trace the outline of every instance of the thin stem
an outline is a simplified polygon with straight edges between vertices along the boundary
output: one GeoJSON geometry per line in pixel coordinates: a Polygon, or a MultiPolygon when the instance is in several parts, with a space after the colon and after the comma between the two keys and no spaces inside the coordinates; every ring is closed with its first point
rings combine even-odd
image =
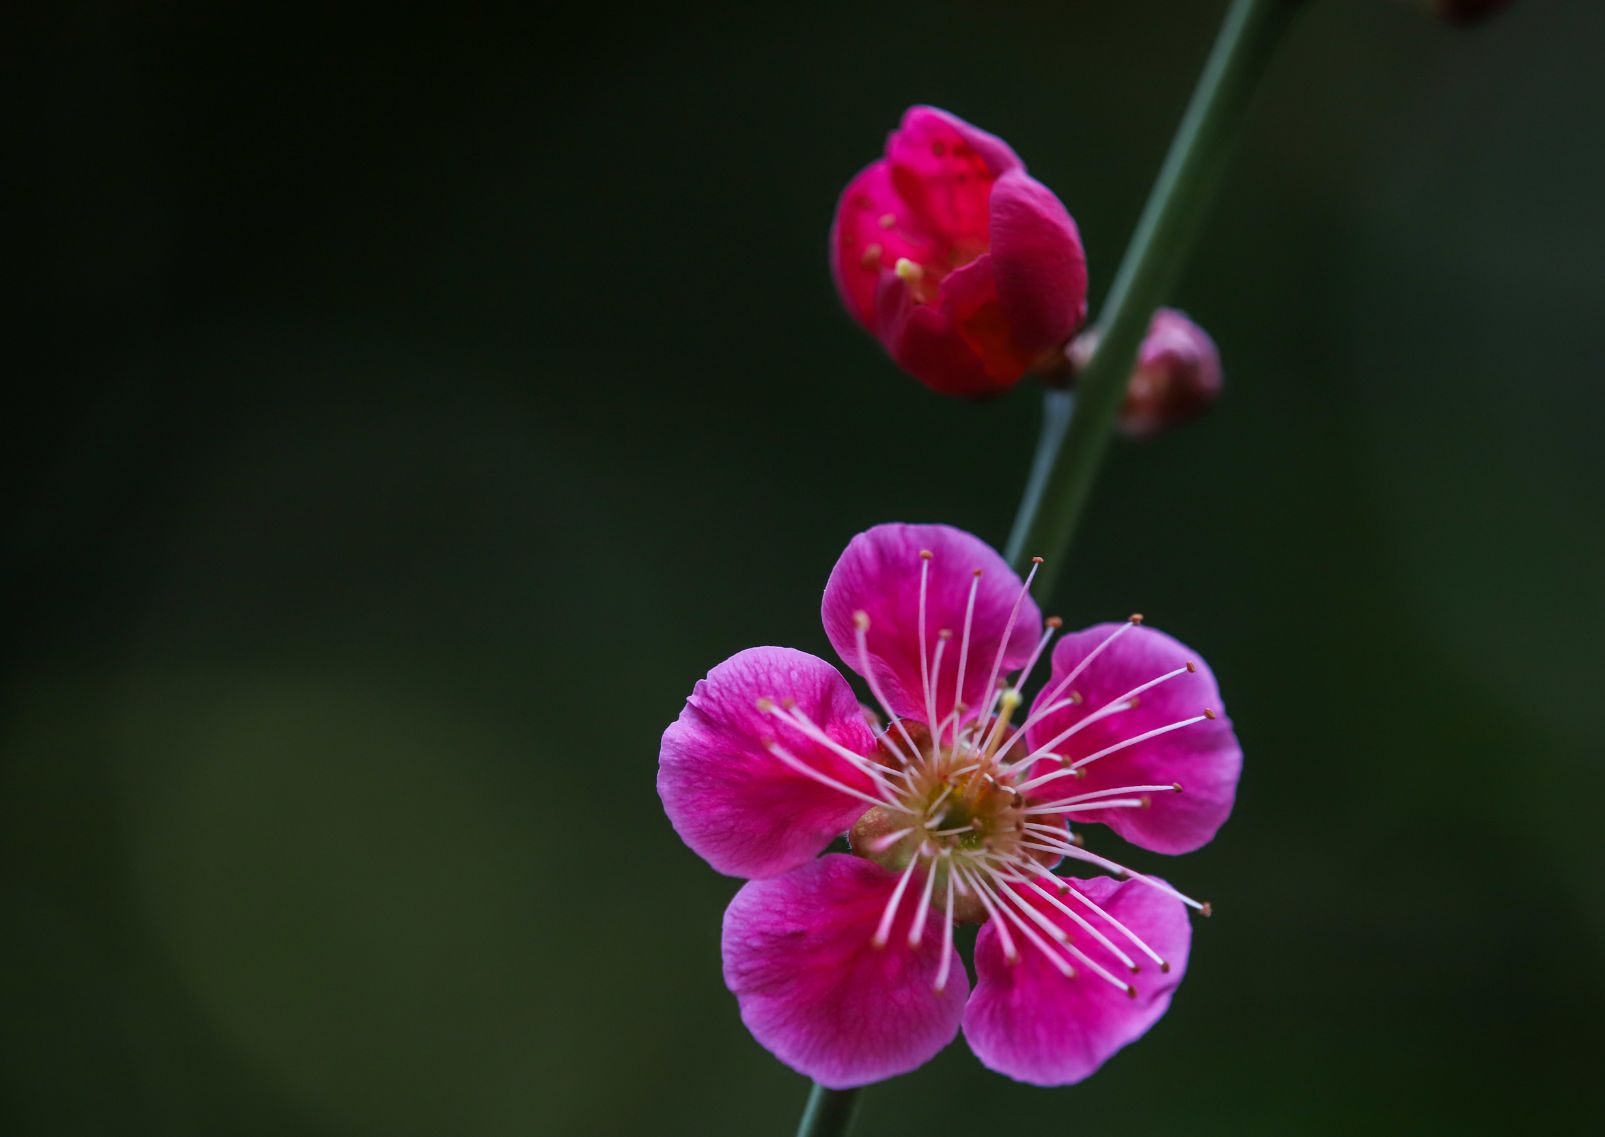
{"type": "Polygon", "coordinates": [[[1037,458],[1018,512],[1007,552],[1012,564],[1027,554],[1046,557],[1039,579],[1043,596],[1050,594],[1073,533],[1087,501],[1125,393],[1125,387],[1152,314],[1167,296],[1203,217],[1208,200],[1253,93],[1299,0],[1233,0],[1105,301],[1094,354],[1076,381],[1077,412],[1070,417],[1061,392],[1050,391],[1045,402],[1045,423],[1037,458]]]}
{"type": "Polygon", "coordinates": [[[845,1137],[850,1128],[857,1104],[859,1089],[833,1090],[814,1083],[797,1130],[797,1137],[845,1137]]]}
{"type": "Polygon", "coordinates": [[[1042,497],[1053,473],[1055,456],[1059,453],[1074,413],[1074,393],[1066,389],[1049,389],[1044,397],[1042,423],[1037,447],[1026,485],[1005,550],[1005,558],[1012,564],[1022,561],[1030,523],[1038,514],[1042,497]]]}

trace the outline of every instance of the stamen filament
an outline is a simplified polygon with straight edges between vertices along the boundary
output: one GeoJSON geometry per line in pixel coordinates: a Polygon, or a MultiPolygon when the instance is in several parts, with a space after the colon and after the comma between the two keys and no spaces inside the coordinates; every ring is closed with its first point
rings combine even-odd
{"type": "MultiPolygon", "coordinates": [[[[938,973],[932,987],[937,992],[944,991],[950,972],[953,953],[954,922],[953,918],[954,896],[954,873],[950,865],[946,883],[946,897],[942,947],[938,973]]],[[[943,856],[947,855],[948,850],[943,850],[943,856]]]]}
{"type": "Polygon", "coordinates": [[[770,753],[799,772],[831,788],[872,805],[900,812],[911,813],[915,812],[899,802],[880,799],[844,784],[814,768],[789,752],[777,742],[772,742],[766,747],[770,753]]]}
{"type": "Polygon", "coordinates": [[[830,737],[826,732],[799,710],[776,707],[771,704],[771,715],[794,728],[808,738],[846,760],[856,769],[868,776],[885,794],[888,799],[895,799],[898,793],[883,775],[884,768],[866,757],[856,753],[830,737]]]}
{"type": "MultiPolygon", "coordinates": [[[[960,652],[954,691],[954,704],[955,710],[965,702],[964,689],[974,611],[982,570],[976,569],[973,574],[966,609],[960,643],[960,652]]],[[[958,738],[958,729],[955,725],[954,740],[955,758],[958,738]]],[[[1007,628],[1003,637],[1007,641],[1007,628]]]]}
{"type": "Polygon", "coordinates": [[[918,646],[922,675],[922,683],[926,706],[928,724],[935,724],[937,719],[936,712],[935,689],[927,652],[927,600],[929,572],[932,555],[928,549],[920,552],[921,564],[921,573],[918,606],[918,646]]]}
{"type": "Polygon", "coordinates": [[[899,751],[899,758],[911,764],[918,764],[920,752],[898,715],[893,711],[880,686],[871,663],[867,641],[869,616],[861,610],[854,615],[856,653],[860,671],[877,703],[885,714],[889,723],[899,731],[909,748],[906,756],[899,751]]]}
{"type": "Polygon", "coordinates": [[[1023,841],[1021,847],[1037,848],[1041,851],[1057,853],[1061,856],[1095,865],[1113,873],[1124,876],[1173,897],[1188,906],[1206,915],[1211,914],[1212,908],[1208,903],[1195,900],[1165,883],[1110,860],[1089,852],[1082,848],[1071,846],[1062,847],[1023,841]]]}
{"type": "MultiPolygon", "coordinates": [[[[1139,971],[1136,962],[1082,915],[1071,908],[1050,891],[1022,874],[1013,879],[1020,880],[1065,914],[1122,962],[1125,967],[1134,972],[1139,971]]],[[[1027,859],[1024,863],[1018,862],[1022,868],[1028,866],[1038,875],[1050,879],[1057,885],[1070,889],[1059,878],[1038,864],[1027,859]]]]}
{"type": "Polygon", "coordinates": [[[1170,964],[1144,941],[1120,921],[1073,886],[1066,883],[1066,892],[1093,911],[1123,935],[1136,947],[1165,972],[1170,970],[1170,964]]]}
{"type": "Polygon", "coordinates": [[[914,871],[919,863],[919,856],[914,856],[910,861],[899,880],[886,906],[877,930],[872,939],[872,945],[877,948],[884,947],[889,939],[890,931],[903,895],[914,871]]]}
{"type": "Polygon", "coordinates": [[[1020,728],[1023,733],[1051,712],[1052,705],[1106,648],[1132,627],[1136,626],[1136,622],[1129,620],[1120,626],[1090,652],[1062,679],[1046,694],[1039,697],[1040,708],[1029,716],[1020,728]]]}
{"type": "Polygon", "coordinates": [[[972,887],[975,895],[991,917],[996,921],[1006,960],[1012,964],[1019,959],[1019,953],[1005,921],[983,888],[979,874],[969,867],[956,865],[955,869],[960,872],[972,887]]]}
{"type": "MultiPolygon", "coordinates": [[[[1080,776],[1080,771],[1093,762],[1122,750],[1159,736],[1205,720],[1210,716],[1200,715],[1172,723],[1141,733],[1109,746],[1059,769],[1029,780],[1017,787],[1021,792],[1037,787],[1064,776],[1080,776]]],[[[1161,787],[1170,790],[1172,786],[1161,787]]]]}
{"type": "Polygon", "coordinates": [[[909,827],[896,830],[882,835],[869,842],[866,847],[868,851],[877,853],[884,852],[915,831],[914,827],[909,827]]]}
{"type": "Polygon", "coordinates": [[[927,871],[922,896],[918,905],[908,940],[909,948],[917,948],[922,940],[924,930],[930,918],[931,913],[930,908],[936,876],[934,858],[927,871]]]}
{"type": "Polygon", "coordinates": [[[1122,794],[1136,793],[1181,792],[1181,787],[1177,782],[1166,785],[1139,785],[1115,787],[1092,791],[1051,802],[1034,804],[1025,808],[1022,812],[1027,815],[1057,813],[1068,807],[1095,801],[1122,794]]]}
{"type": "Polygon", "coordinates": [[[1190,673],[1191,668],[1183,666],[1141,684],[1090,713],[1025,757],[1012,764],[1013,768],[1022,768],[1042,758],[1063,742],[1085,728],[1114,714],[1131,708],[1130,701],[1147,691],[1175,677],[1190,673]]]}
{"type": "Polygon", "coordinates": [[[1132,993],[1131,984],[1118,978],[1095,960],[1068,941],[1067,933],[1039,911],[1013,889],[999,885],[998,890],[1004,897],[1014,902],[1022,912],[1029,916],[1053,936],[1061,949],[1072,954],[1096,974],[1124,992],[1132,993]]]}
{"type": "MultiPolygon", "coordinates": [[[[1015,622],[1025,598],[1029,593],[1033,581],[1043,562],[1041,557],[1032,557],[1032,565],[1011,609],[1007,620],[1003,626],[1003,631],[985,689],[990,692],[996,688],[1005,654],[1012,639],[1015,622]]],[[[982,718],[991,713],[991,703],[982,718]]]]}

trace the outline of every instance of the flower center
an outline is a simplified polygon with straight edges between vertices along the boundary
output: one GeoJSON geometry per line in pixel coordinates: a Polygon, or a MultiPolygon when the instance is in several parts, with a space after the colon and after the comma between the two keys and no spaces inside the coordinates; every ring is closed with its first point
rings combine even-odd
{"type": "MultiPolygon", "coordinates": [[[[936,886],[944,886],[948,875],[991,874],[1002,864],[1035,854],[1021,847],[1029,838],[1027,804],[1014,785],[1017,774],[1007,766],[1025,755],[1022,739],[1010,731],[1009,721],[1021,698],[1013,689],[1003,692],[998,715],[960,727],[950,726],[937,738],[921,724],[904,721],[909,735],[899,747],[882,746],[882,760],[892,771],[888,779],[896,794],[893,804],[868,809],[848,835],[854,853],[896,872],[906,871],[914,861],[923,861],[936,886]]],[[[964,922],[979,922],[987,916],[981,901],[963,889],[954,916],[964,922]]]]}

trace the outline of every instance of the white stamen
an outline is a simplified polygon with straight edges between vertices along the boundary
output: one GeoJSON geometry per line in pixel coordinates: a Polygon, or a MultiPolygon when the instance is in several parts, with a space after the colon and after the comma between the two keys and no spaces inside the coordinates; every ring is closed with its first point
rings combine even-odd
{"type": "MultiPolygon", "coordinates": [[[[932,987],[937,993],[944,990],[950,973],[953,950],[954,922],[953,918],[954,896],[954,874],[950,864],[946,884],[946,898],[941,957],[938,973],[932,987]]],[[[948,850],[943,850],[943,856],[947,855],[948,850]]],[[[933,863],[933,876],[935,867],[933,863]]]]}
{"type": "Polygon", "coordinates": [[[1130,628],[1136,626],[1134,622],[1128,621],[1122,624],[1091,651],[1062,679],[1038,698],[1039,708],[1027,717],[1020,729],[1023,733],[1057,708],[1056,701],[1103,651],[1130,628]]]}
{"type": "MultiPolygon", "coordinates": [[[[1016,904],[1022,912],[1048,931],[1055,939],[1062,950],[1072,954],[1096,974],[1124,992],[1129,992],[1132,988],[1127,982],[1118,978],[1068,940],[1068,934],[1044,915],[1014,890],[1000,885],[997,890],[1002,896],[1016,904]]],[[[1052,959],[1053,953],[1044,945],[1039,945],[1052,959]]]]}
{"type": "Polygon", "coordinates": [[[983,720],[991,713],[997,697],[998,682],[1005,654],[1012,639],[1016,620],[1024,600],[1028,594],[1032,583],[1042,563],[1042,557],[1032,557],[1032,566],[1016,598],[1007,620],[1003,625],[1003,630],[993,664],[984,690],[994,693],[985,713],[981,716],[983,720]]]}
{"type": "MultiPolygon", "coordinates": [[[[976,568],[972,576],[972,582],[968,596],[960,644],[960,652],[954,692],[954,702],[955,712],[965,701],[964,688],[973,620],[973,616],[982,570],[976,568]]],[[[957,757],[958,730],[955,726],[953,758],[957,757]]]]}
{"type": "Polygon", "coordinates": [[[877,948],[884,947],[888,940],[898,907],[912,875],[919,862],[919,856],[911,857],[909,864],[900,878],[886,906],[877,930],[872,939],[873,946],[877,948]]]}
{"type": "Polygon", "coordinates": [[[936,719],[935,685],[931,671],[927,649],[927,602],[928,584],[931,555],[927,549],[920,552],[921,564],[921,573],[918,606],[918,647],[921,665],[923,693],[926,701],[927,723],[935,725],[936,719]]]}
{"type": "MultiPolygon", "coordinates": [[[[995,898],[998,909],[1004,919],[1012,920],[1017,930],[1051,962],[1066,979],[1074,979],[1076,974],[1073,966],[1050,946],[1036,930],[1031,927],[1019,913],[1005,904],[1002,898],[995,898]]],[[[1006,893],[1013,890],[1001,889],[1006,893]]],[[[1002,921],[1000,921],[1000,932],[1002,929],[1002,921]]]]}
{"type": "Polygon", "coordinates": [[[1022,689],[1025,685],[1049,642],[1062,625],[1056,617],[1050,619],[1045,625],[1044,630],[1036,645],[1031,656],[1015,678],[1012,685],[1018,689],[1022,689]]]}
{"type": "MultiPolygon", "coordinates": [[[[1079,913],[1072,909],[1050,891],[1023,875],[1017,878],[1070,918],[1088,934],[1119,959],[1123,965],[1133,972],[1138,970],[1135,961],[1079,913]]],[[[1016,863],[1023,867],[1027,867],[1038,875],[1054,882],[1055,886],[1062,886],[1069,890],[1062,880],[1037,863],[1028,859],[1016,863]]]]}
{"type": "MultiPolygon", "coordinates": [[[[1116,862],[1089,852],[1081,848],[1064,844],[1049,844],[1040,838],[1036,841],[1022,841],[1020,848],[1031,848],[1095,865],[1113,873],[1119,874],[1173,897],[1186,905],[1207,915],[1213,910],[1209,904],[1195,900],[1163,882],[1140,873],[1116,862]]],[[[1026,828],[1033,828],[1028,822],[1026,828]]]]}
{"type": "Polygon", "coordinates": [[[1140,793],[1181,792],[1181,786],[1175,782],[1167,785],[1137,785],[1116,787],[1092,791],[1051,802],[1035,804],[1026,808],[1021,812],[1028,815],[1057,813],[1068,807],[1098,801],[1123,794],[1140,793]]]}
{"type": "Polygon", "coordinates": [[[877,798],[840,782],[804,762],[777,743],[771,742],[766,747],[769,752],[799,772],[825,785],[871,805],[905,813],[914,813],[915,811],[897,802],[877,798]]]}
{"type": "MultiPolygon", "coordinates": [[[[946,731],[948,722],[955,719],[955,713],[951,712],[939,721],[932,717],[932,748],[931,755],[933,762],[942,750],[942,735],[946,731]]],[[[933,689],[936,683],[935,676],[939,676],[942,657],[945,649],[951,637],[951,633],[946,629],[939,630],[937,643],[933,653],[932,667],[933,673],[933,689]]],[[[935,694],[933,690],[932,697],[933,709],[935,694]]]]}
{"type": "Polygon", "coordinates": [[[922,940],[924,930],[931,917],[931,902],[936,874],[934,858],[927,871],[923,892],[909,935],[908,942],[910,948],[917,948],[922,940]]]}
{"type": "Polygon", "coordinates": [[[915,831],[914,827],[909,827],[890,832],[877,837],[866,845],[868,851],[877,853],[884,852],[915,831]]]}
{"type": "MultiPolygon", "coordinates": [[[[1210,716],[1201,714],[1138,734],[1082,758],[1069,765],[1029,780],[1017,787],[1022,792],[1065,776],[1080,776],[1079,771],[1093,762],[1145,741],[1205,720],[1210,716]]],[[[1166,785],[1166,790],[1174,788],[1166,785]]],[[[1083,724],[1089,720],[1082,720],[1083,724]]]]}
{"type": "Polygon", "coordinates": [[[1010,963],[1018,962],[1019,954],[1005,920],[984,889],[984,882],[978,872],[968,866],[955,865],[955,869],[961,872],[971,885],[977,898],[992,918],[996,921],[1006,960],[1010,963]]]}
{"type": "Polygon", "coordinates": [[[771,715],[794,728],[806,737],[847,761],[856,769],[870,778],[883,792],[888,800],[895,799],[898,791],[884,778],[883,767],[837,742],[800,710],[793,708],[778,707],[771,704],[771,715]]]}
{"type": "Polygon", "coordinates": [[[1169,963],[1145,942],[1125,925],[1074,887],[1066,884],[1066,890],[1073,897],[1089,908],[1127,938],[1130,942],[1167,973],[1170,969],[1169,963]]]}
{"type": "Polygon", "coordinates": [[[897,729],[908,746],[908,753],[904,754],[898,749],[898,759],[910,764],[918,764],[920,750],[914,743],[900,717],[893,711],[880,686],[871,663],[867,641],[867,633],[870,621],[867,613],[860,611],[854,614],[855,636],[855,645],[860,671],[877,703],[885,714],[890,724],[897,729]]]}
{"type": "Polygon", "coordinates": [[[1137,697],[1149,690],[1173,678],[1190,673],[1191,667],[1183,666],[1143,683],[1110,701],[1084,717],[1025,757],[1012,764],[1013,768],[1022,768],[1041,759],[1065,741],[1087,727],[1112,715],[1132,708],[1137,697]]]}

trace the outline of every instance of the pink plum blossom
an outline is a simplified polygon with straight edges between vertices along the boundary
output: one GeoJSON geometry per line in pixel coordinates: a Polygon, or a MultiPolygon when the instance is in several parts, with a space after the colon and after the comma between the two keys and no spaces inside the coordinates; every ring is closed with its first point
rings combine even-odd
{"type": "Polygon", "coordinates": [[[851,180],[838,202],[830,239],[831,267],[839,294],[850,315],[883,343],[894,361],[928,387],[946,394],[984,396],[1007,390],[1030,370],[1059,362],[1059,353],[1085,319],[1087,282],[1085,257],[1076,225],[1057,196],[1032,177],[1007,143],[940,109],[916,105],[887,140],[885,154],[851,180]]]}
{"type": "Polygon", "coordinates": [[[719,664],[699,683],[662,740],[658,785],[669,819],[686,844],[722,873],[748,878],[726,911],[723,934],[724,976],[754,1037],[782,1061],[830,1088],[846,1088],[884,1079],[923,1065],[962,1032],[983,1064],[1021,1081],[1052,1086],[1081,1081],[1162,1017],[1186,968],[1191,938],[1187,909],[1209,910],[1160,879],[1084,849],[1078,826],[1101,823],[1141,848],[1171,855],[1209,842],[1231,811],[1242,757],[1209,668],[1186,647],[1134,617],[1058,638],[1059,620],[1043,620],[1028,588],[995,551],[974,536],[943,525],[888,524],[855,536],[831,572],[821,607],[826,636],[846,667],[863,681],[879,710],[868,711],[832,663],[790,647],[752,647],[719,664]],[[973,989],[953,937],[960,923],[979,923],[973,989]],[[1022,688],[1045,659],[1049,674],[1028,709],[1022,688]],[[1054,873],[1064,863],[1103,874],[1084,879],[1054,873]],[[852,855],[823,851],[845,833],[852,855]]]}

